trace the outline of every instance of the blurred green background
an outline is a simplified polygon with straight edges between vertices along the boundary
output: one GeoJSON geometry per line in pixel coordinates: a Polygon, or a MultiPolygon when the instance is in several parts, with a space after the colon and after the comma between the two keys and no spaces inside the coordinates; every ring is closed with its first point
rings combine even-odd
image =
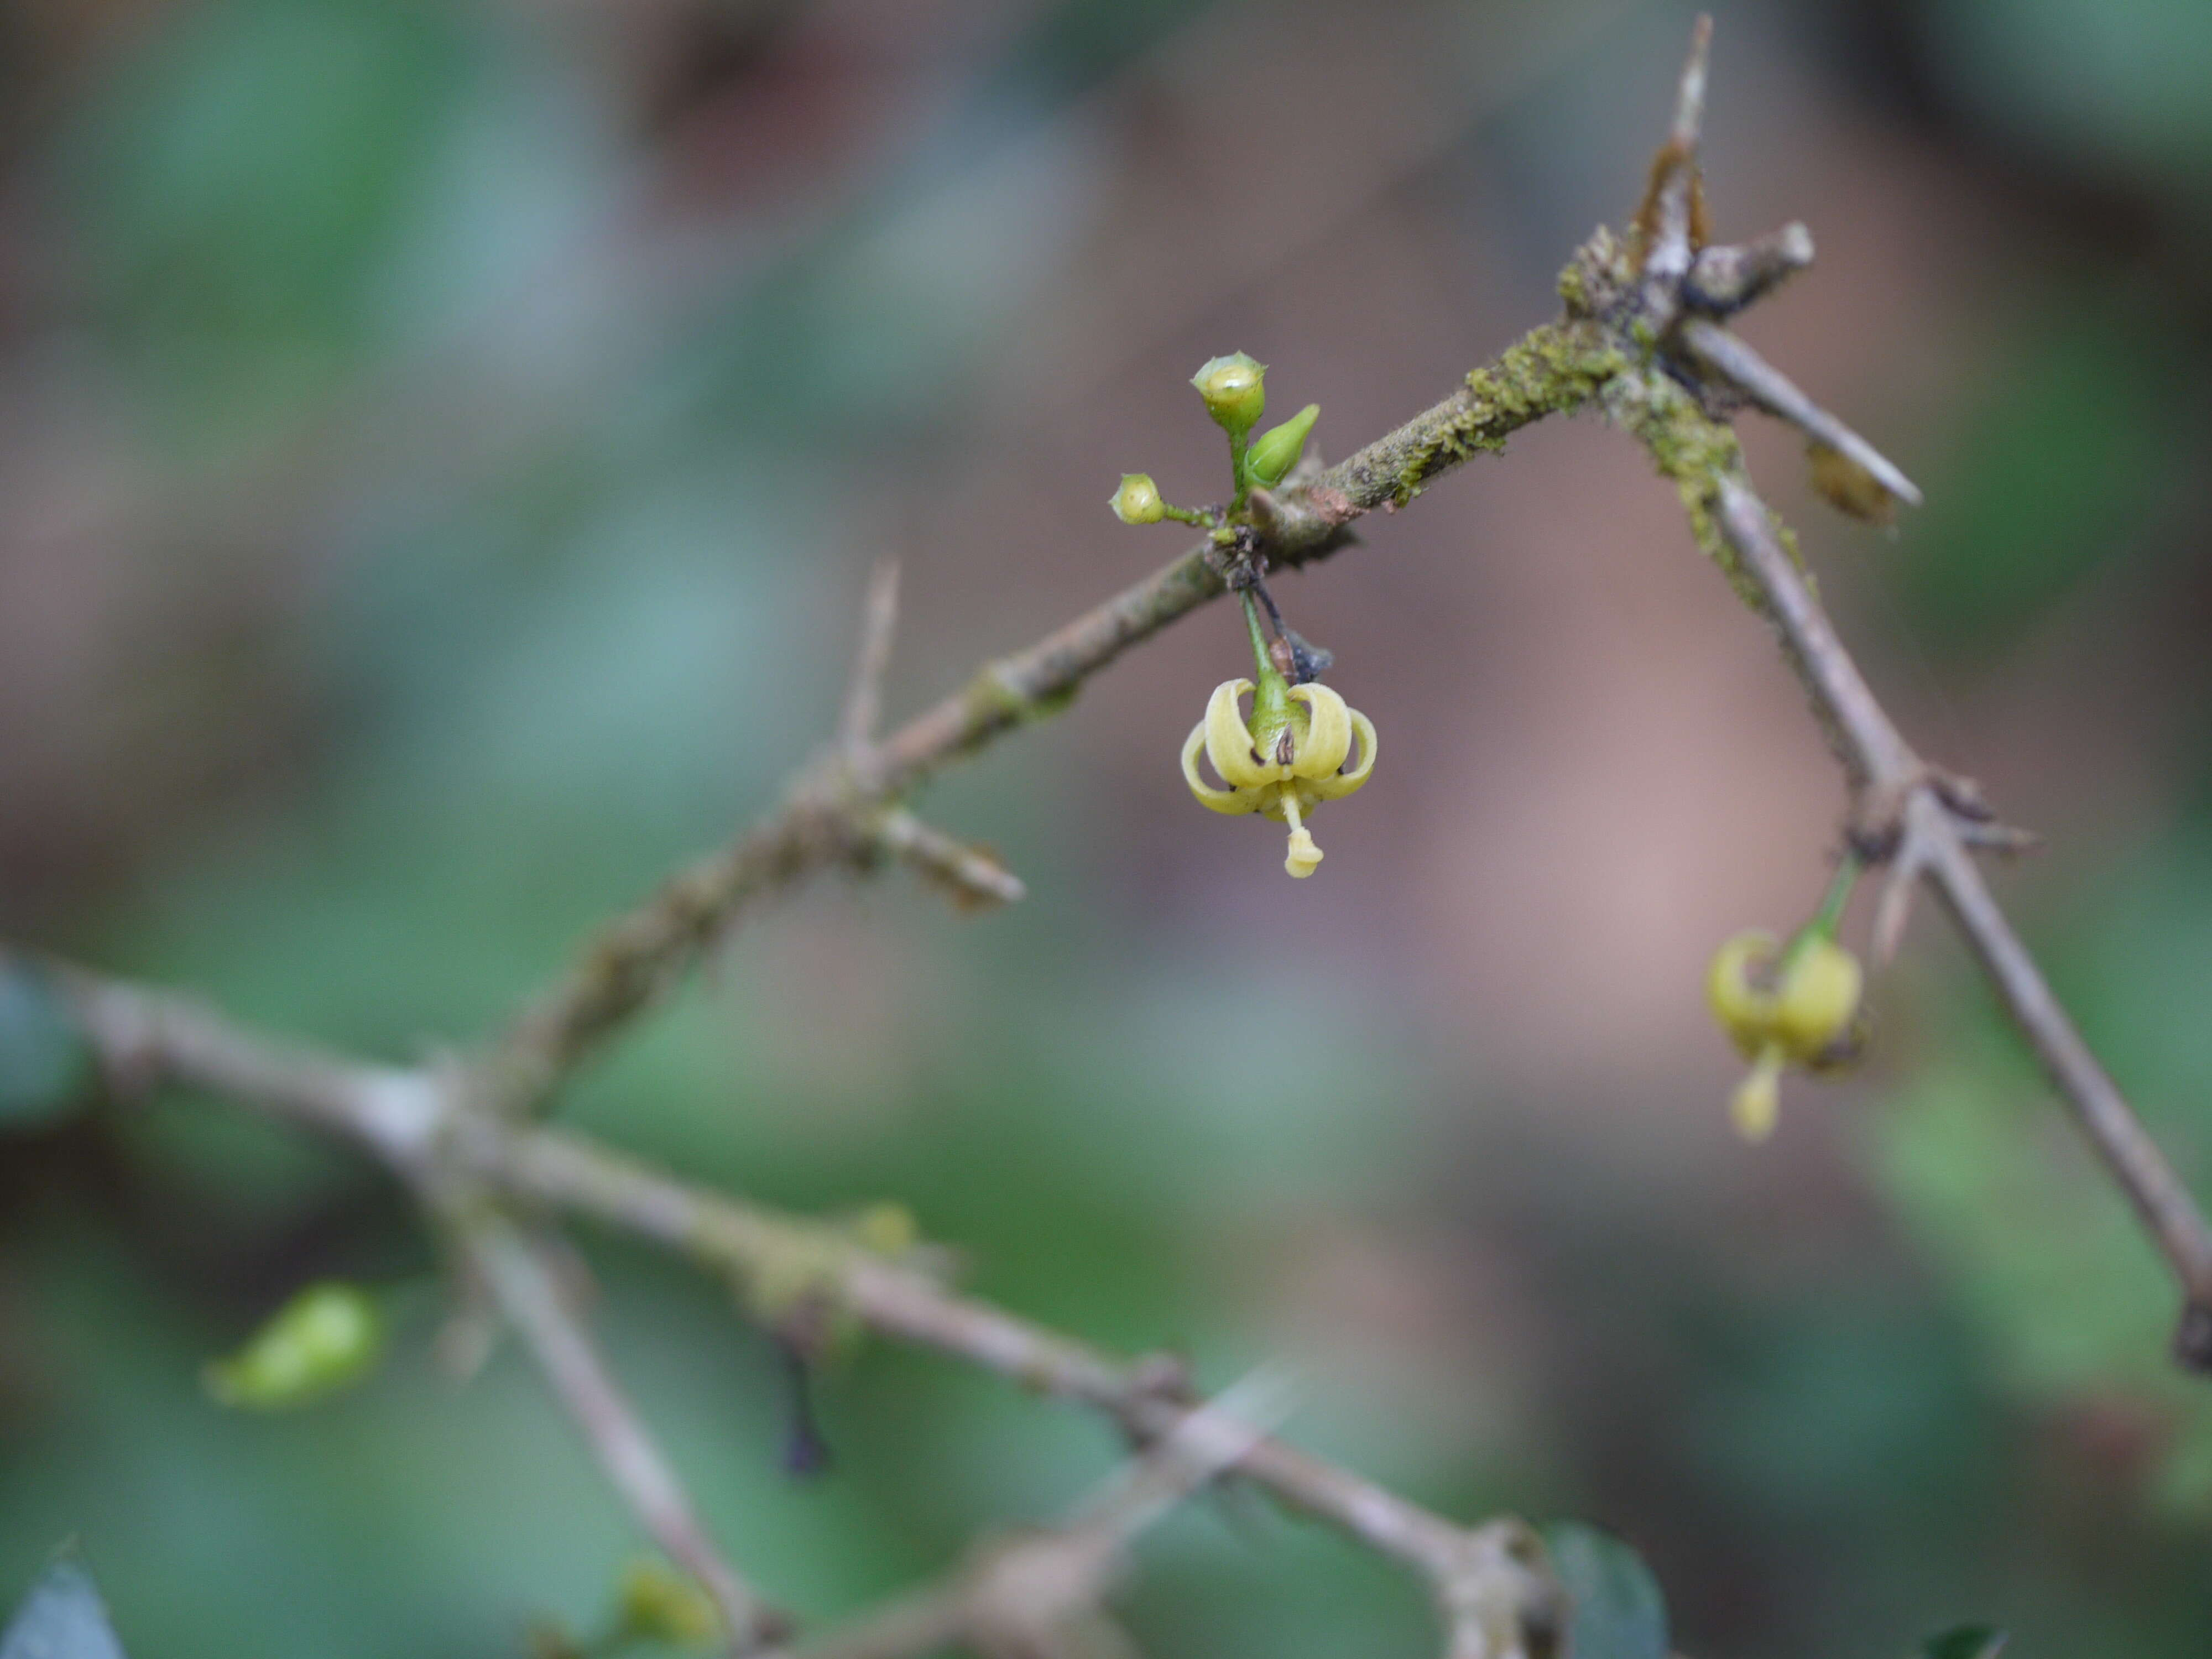
{"type": "MultiPolygon", "coordinates": [[[[1121,471],[1150,468],[1172,500],[1214,495],[1219,451],[1183,380],[1206,355],[1249,349],[1333,458],[1397,422],[1553,307],[1550,277],[1579,237],[1629,210],[1668,108],[1689,13],[1631,0],[1225,5],[1194,0],[20,0],[0,15],[0,935],[210,994],[244,1017],[398,1059],[466,1040],[514,1006],[593,920],[760,809],[830,727],[868,562],[895,553],[908,580],[895,713],[1146,571],[1181,546],[1103,511],[1121,471]]],[[[1875,988],[1882,1047],[1858,1079],[1789,1090],[1782,1134],[1753,1153],[1725,1125],[1732,1061],[1700,1006],[1701,964],[1725,933],[1808,913],[1843,799],[1801,698],[1628,445],[1585,422],[1532,431],[1280,594],[1389,749],[1370,789],[1319,820],[1325,871],[1293,886],[1272,834],[1191,805],[1173,751],[1243,647],[1233,612],[1207,612],[927,796],[934,820],[1004,849],[1031,899],[963,921],[902,879],[821,886],[746,927],[714,971],[572,1092],[568,1118],[699,1177],[809,1210],[902,1198],[988,1296],[1108,1343],[1184,1349],[1212,1384],[1281,1353],[1312,1383],[1291,1436],[1458,1515],[1583,1516],[1646,1553],[1693,1655],[1892,1656],[1957,1620],[2009,1624],[2019,1656],[2203,1656],[2212,1628],[2212,1391],[2168,1370],[2169,1285],[1932,916],[1875,988]]],[[[1746,331],[1917,476],[1932,503],[1893,539],[1817,516],[1788,438],[1748,434],[1870,674],[1922,742],[2051,844],[2000,885],[2106,1060],[2200,1191],[2212,1194],[2212,11],[2199,0],[1808,0],[1719,10],[1708,178],[1723,234],[1807,219],[1822,260],[1746,331]]],[[[465,1389],[435,1370],[436,1261],[392,1185],[357,1161],[197,1098],[19,1122],[0,1139],[0,1604],[78,1535],[138,1655],[518,1654],[529,1618],[593,1619],[636,1540],[512,1349],[465,1389]],[[196,1377],[299,1283],[332,1273],[388,1285],[402,1316],[395,1357],[367,1387],[296,1418],[227,1415],[196,1377]]],[[[594,1237],[606,1341],[739,1562],[807,1617],[829,1619],[945,1565],[977,1528],[1054,1515],[1112,1463],[1102,1426],[933,1358],[873,1346],[823,1387],[834,1473],[792,1482],[775,1358],[712,1283],[594,1237]]],[[[1208,1501],[1148,1538],[1127,1614],[1152,1655],[1425,1654],[1427,1609],[1395,1571],[1262,1504],[1208,1501]]]]}

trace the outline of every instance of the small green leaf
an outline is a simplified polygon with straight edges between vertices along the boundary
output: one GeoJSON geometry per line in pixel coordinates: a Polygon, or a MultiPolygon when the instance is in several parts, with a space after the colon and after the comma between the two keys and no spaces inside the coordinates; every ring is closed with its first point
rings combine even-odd
{"type": "Polygon", "coordinates": [[[65,1553],[51,1565],[26,1596],[0,1638],[0,1659],[125,1659],[125,1654],[89,1570],[72,1553],[65,1553]]]}
{"type": "Polygon", "coordinates": [[[204,1386],[217,1403],[245,1409],[277,1412],[312,1404],[361,1380],[374,1368],[385,1347],[385,1317],[375,1299],[360,1287],[340,1281],[319,1281],[299,1291],[270,1317],[235,1355],[210,1362],[203,1371],[204,1386]]]}
{"type": "Polygon", "coordinates": [[[1542,1530],[1555,1575],[1572,1606],[1572,1653],[1575,1659],[1668,1659],[1670,1644],[1667,1611],[1660,1584],[1639,1555],[1626,1543],[1596,1528],[1576,1522],[1553,1522],[1542,1530]]]}
{"type": "Polygon", "coordinates": [[[1961,1626],[1929,1638],[1922,1646],[1921,1659],[1996,1659],[2008,1641],[2007,1632],[1994,1626],[1981,1625],[1961,1626]]]}
{"type": "Polygon", "coordinates": [[[89,1069],[89,1055],[64,1000],[46,974],[31,962],[0,954],[0,1128],[37,1126],[62,1118],[82,1101],[89,1069]]]}

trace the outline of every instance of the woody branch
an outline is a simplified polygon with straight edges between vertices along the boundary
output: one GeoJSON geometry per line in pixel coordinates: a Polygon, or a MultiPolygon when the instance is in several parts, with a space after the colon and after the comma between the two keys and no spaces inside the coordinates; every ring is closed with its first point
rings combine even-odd
{"type": "MultiPolygon", "coordinates": [[[[588,1139],[527,1121],[570,1071],[643,1012],[756,903],[820,870],[901,856],[972,898],[1018,896],[1012,876],[913,816],[905,800],[934,771],[1053,710],[1133,646],[1230,589],[1230,555],[1211,537],[1166,567],[1024,650],[987,664],[962,689],[883,737],[873,732],[896,602],[890,577],[879,577],[839,738],[793,783],[782,809],[595,933],[574,967],[476,1056],[450,1066],[409,1070],[361,1065],[250,1033],[186,1000],[76,973],[62,976],[79,1025],[118,1085],[185,1081],[354,1141],[427,1194],[456,1181],[498,1203],[547,1206],[653,1240],[744,1282],[798,1268],[874,1331],[933,1348],[1105,1413],[1143,1444],[1175,1435],[1197,1409],[1175,1365],[1121,1362],[949,1288],[913,1264],[874,1255],[833,1230],[684,1184],[588,1139]]],[[[2058,1090],[2157,1240],[2184,1290],[2183,1359],[2212,1370],[2212,1243],[2197,1207],[2070,1024],[1983,881],[1974,852],[2014,845],[1963,782],[1921,762],[1889,719],[1830,624],[1746,475],[1728,416],[1748,405],[1793,423],[1900,501],[1918,497],[1902,473],[1721,324],[1811,259],[1810,236],[1798,225],[1736,246],[1708,246],[1696,157],[1710,27],[1702,22],[1646,201],[1627,237],[1597,236],[1562,274],[1565,315],[1533,331],[1429,410],[1340,463],[1255,492],[1234,527],[1235,556],[1294,568],[1344,548],[1358,516],[1407,504],[1436,478],[1538,418],[1592,406],[1641,441],[1680,494],[1699,540],[1774,624],[1859,794],[1849,835],[1862,856],[1893,872],[1877,936],[1893,945],[1913,883],[1937,890],[2058,1090]]],[[[1445,1616],[1455,1659],[1504,1659],[1549,1651],[1562,1617],[1533,1536],[1510,1521],[1469,1529],[1263,1436],[1237,1456],[1232,1471],[1426,1577],[1445,1616]]],[[[600,1432],[625,1415],[591,1351],[556,1322],[574,1318],[529,1273],[509,1272],[505,1300],[570,1407],[600,1432]]],[[[617,1475],[647,1525],[665,1537],[671,1491],[617,1475]]],[[[700,1571],[742,1628],[752,1594],[718,1559],[700,1571]]],[[[495,1256],[509,1270],[527,1261],[524,1237],[499,1231],[495,1256]]]]}

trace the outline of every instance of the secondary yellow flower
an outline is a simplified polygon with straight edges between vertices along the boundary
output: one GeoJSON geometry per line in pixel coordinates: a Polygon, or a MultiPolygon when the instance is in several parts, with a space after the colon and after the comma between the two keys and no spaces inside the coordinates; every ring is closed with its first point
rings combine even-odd
{"type": "Polygon", "coordinates": [[[1339,693],[1316,682],[1292,687],[1270,671],[1258,685],[1243,678],[1222,683],[1211,696],[1205,717],[1193,730],[1182,750],[1182,773],[1194,797],[1210,810],[1231,816],[1256,812],[1290,827],[1285,868],[1293,878],[1310,877],[1323,856],[1303,820],[1320,804],[1355,793],[1370,775],[1377,750],[1374,727],[1366,716],[1348,708],[1339,693]],[[1228,788],[1213,787],[1203,780],[1196,763],[1201,748],[1228,788]],[[1254,692],[1254,711],[1249,720],[1240,710],[1240,697],[1254,692]],[[1344,771],[1355,733],[1359,744],[1357,766],[1344,771]]]}
{"type": "Polygon", "coordinates": [[[1780,1079],[1791,1064],[1818,1072],[1846,1063],[1856,1056],[1860,1040],[1858,1016],[1864,975],[1854,954],[1825,937],[1803,938],[1787,950],[1770,933],[1751,931],[1731,938],[1717,951],[1709,969],[1706,994],[1716,1018],[1753,1066],[1730,1099],[1731,1113],[1737,1128],[1747,1140],[1759,1141],[1771,1133],[1778,1114],[1780,1079]]]}

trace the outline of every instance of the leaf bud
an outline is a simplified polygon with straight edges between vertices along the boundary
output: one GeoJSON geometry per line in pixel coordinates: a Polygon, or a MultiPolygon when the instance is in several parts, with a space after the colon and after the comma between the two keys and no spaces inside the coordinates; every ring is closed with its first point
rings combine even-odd
{"type": "Polygon", "coordinates": [[[222,1405],[256,1410],[281,1410],[307,1405],[358,1381],[374,1367],[384,1346],[384,1319],[374,1300],[359,1286],[337,1281],[321,1281],[301,1290],[280,1308],[234,1356],[209,1363],[202,1376],[206,1391],[222,1405]]]}
{"type": "Polygon", "coordinates": [[[1288,421],[1268,430],[1253,441],[1247,458],[1248,470],[1255,483],[1271,487],[1279,483],[1297,463],[1320,410],[1318,404],[1310,404],[1288,421]]]}

